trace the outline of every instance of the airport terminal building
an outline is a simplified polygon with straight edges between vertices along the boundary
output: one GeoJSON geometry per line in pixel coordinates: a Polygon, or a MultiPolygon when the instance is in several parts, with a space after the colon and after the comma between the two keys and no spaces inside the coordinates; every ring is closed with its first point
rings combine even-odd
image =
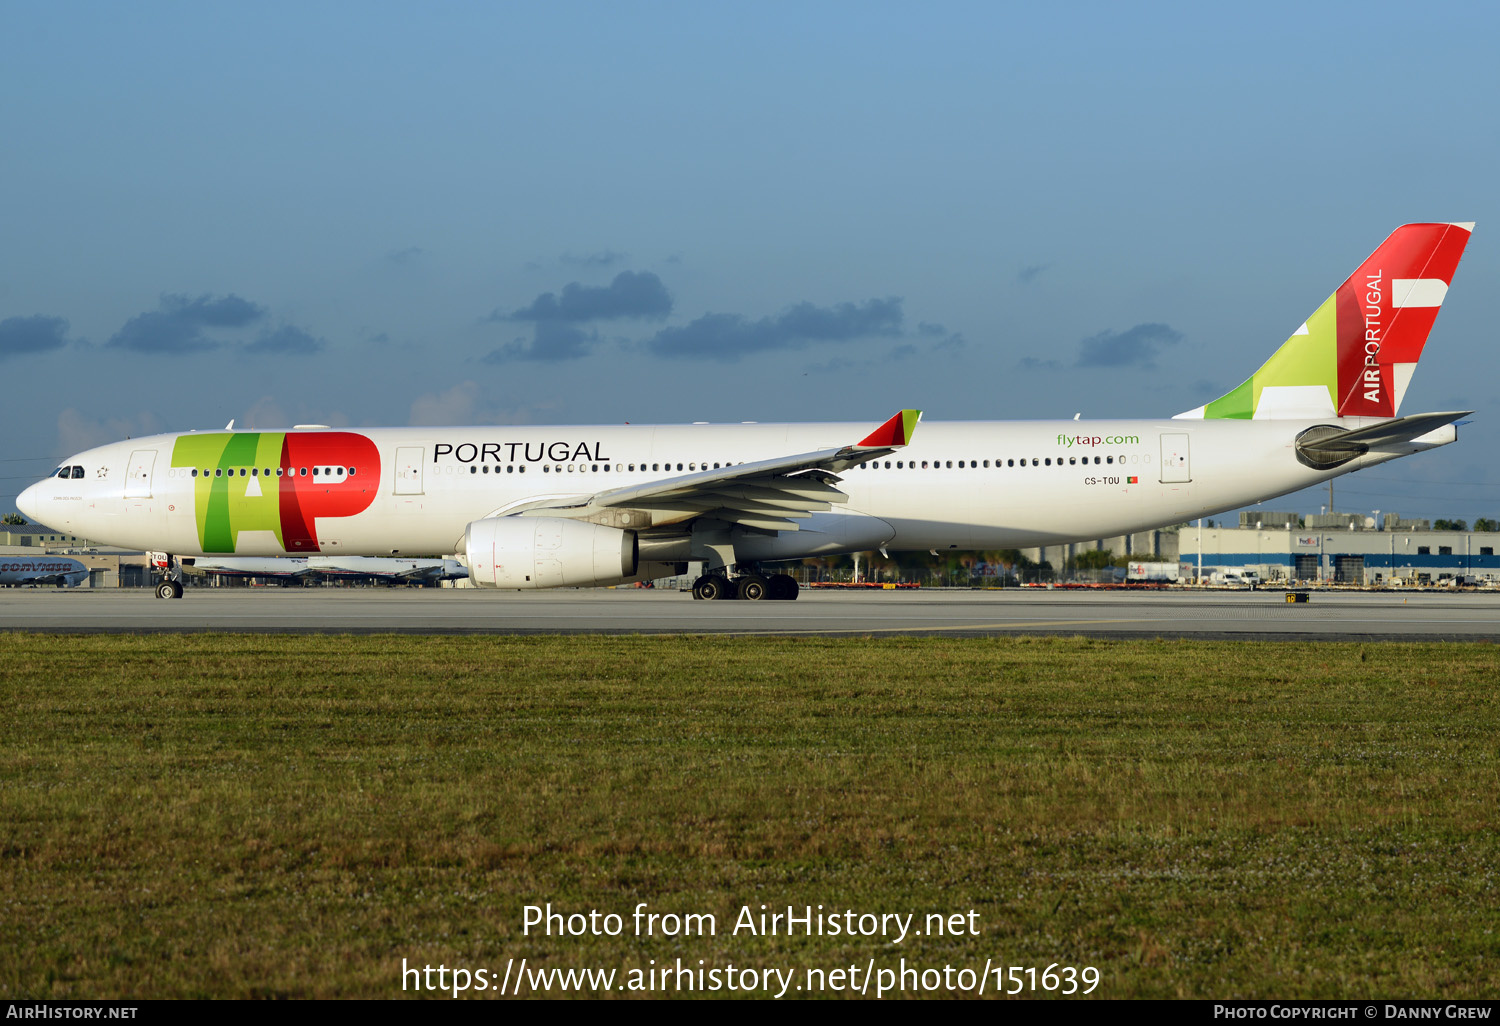
{"type": "Polygon", "coordinates": [[[1500,583],[1500,532],[1432,530],[1428,520],[1404,520],[1392,513],[1377,521],[1362,514],[1322,514],[1303,517],[1290,513],[1250,512],[1241,514],[1239,527],[1184,525],[1178,530],[1178,551],[1181,564],[1204,568],[1202,576],[1220,567],[1257,569],[1264,580],[1349,585],[1410,585],[1447,583],[1500,583]]]}

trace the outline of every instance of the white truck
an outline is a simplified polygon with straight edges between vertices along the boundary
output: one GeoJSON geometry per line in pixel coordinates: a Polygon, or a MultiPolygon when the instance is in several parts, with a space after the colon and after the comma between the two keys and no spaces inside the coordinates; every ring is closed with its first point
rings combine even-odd
{"type": "Polygon", "coordinates": [[[1222,567],[1217,569],[1209,576],[1208,584],[1226,587],[1245,587],[1254,589],[1264,582],[1257,570],[1239,567],[1222,567]]]}
{"type": "Polygon", "coordinates": [[[1178,583],[1181,578],[1180,564],[1174,561],[1170,562],[1131,561],[1127,565],[1126,579],[1130,582],[1149,582],[1178,583]]]}

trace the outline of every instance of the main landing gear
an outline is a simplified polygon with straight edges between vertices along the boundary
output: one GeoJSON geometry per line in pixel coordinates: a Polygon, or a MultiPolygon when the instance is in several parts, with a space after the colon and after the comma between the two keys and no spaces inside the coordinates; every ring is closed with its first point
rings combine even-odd
{"type": "Polygon", "coordinates": [[[752,572],[731,578],[721,573],[709,573],[697,578],[692,587],[693,598],[698,600],[741,599],[756,601],[765,599],[776,600],[796,600],[800,591],[796,579],[786,573],[767,576],[752,572]]]}

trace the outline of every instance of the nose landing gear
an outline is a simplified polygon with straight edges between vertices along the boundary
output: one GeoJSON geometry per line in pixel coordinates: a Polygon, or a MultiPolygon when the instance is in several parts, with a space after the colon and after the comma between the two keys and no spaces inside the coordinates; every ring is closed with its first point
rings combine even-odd
{"type": "Polygon", "coordinates": [[[182,566],[177,557],[167,553],[152,552],[147,554],[151,567],[162,574],[162,578],[155,587],[155,596],[160,599],[180,599],[183,594],[183,587],[181,583],[182,566]]]}

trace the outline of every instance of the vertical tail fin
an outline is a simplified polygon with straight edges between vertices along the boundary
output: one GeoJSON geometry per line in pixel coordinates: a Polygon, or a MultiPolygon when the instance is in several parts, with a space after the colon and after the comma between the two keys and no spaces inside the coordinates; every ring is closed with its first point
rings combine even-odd
{"type": "Polygon", "coordinates": [[[1395,416],[1473,228],[1472,223],[1413,223],[1396,229],[1249,379],[1221,398],[1178,417],[1250,419],[1395,416]]]}

